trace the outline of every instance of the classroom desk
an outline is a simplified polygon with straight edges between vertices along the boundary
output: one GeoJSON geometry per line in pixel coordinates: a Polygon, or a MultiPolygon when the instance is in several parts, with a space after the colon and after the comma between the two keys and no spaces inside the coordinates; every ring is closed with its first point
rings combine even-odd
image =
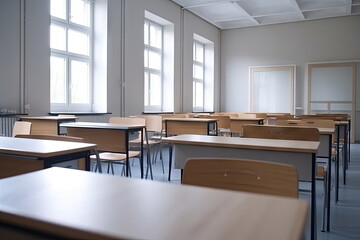
{"type": "Polygon", "coordinates": [[[215,119],[199,118],[164,118],[163,121],[164,123],[166,136],[185,134],[195,134],[210,135],[212,130],[216,136],[217,134],[217,120],[215,119]]]}
{"type": "Polygon", "coordinates": [[[233,133],[238,133],[242,134],[243,130],[243,126],[247,124],[262,125],[263,125],[264,119],[265,118],[251,118],[235,117],[231,117],[230,120],[230,132],[233,133]]]}
{"type": "Polygon", "coordinates": [[[188,158],[199,157],[216,157],[235,158],[252,159],[279,162],[294,165],[298,170],[299,180],[311,182],[311,239],[316,239],[316,180],[315,176],[316,168],[316,156],[320,142],[285,140],[250,138],[240,138],[216,136],[194,135],[179,135],[177,136],[163,138],[162,141],[172,145],[171,150],[175,165],[174,168],[179,169],[183,169],[185,163],[188,158]]]}
{"type": "Polygon", "coordinates": [[[5,238],[10,238],[16,235],[20,239],[25,239],[31,236],[49,239],[164,239],[182,240],[187,239],[199,240],[208,239],[236,239],[251,240],[255,239],[300,240],[303,235],[307,212],[307,204],[304,200],[274,196],[183,185],[178,185],[138,179],[133,179],[68,169],[52,168],[11,178],[0,180],[0,235],[5,238]]]}
{"type": "Polygon", "coordinates": [[[12,176],[45,168],[50,168],[53,164],[81,158],[85,158],[85,170],[90,170],[90,159],[89,161],[90,152],[97,146],[94,144],[47,140],[31,139],[7,137],[0,137],[0,178],[12,176]]]}
{"type": "Polygon", "coordinates": [[[32,116],[34,117],[28,116],[20,116],[20,120],[30,122],[32,123],[31,130],[31,134],[34,135],[61,135],[60,126],[61,123],[70,122],[75,122],[77,118],[78,117],[70,117],[66,116],[62,117],[56,116],[32,116]]]}
{"type": "Polygon", "coordinates": [[[126,125],[122,124],[108,123],[80,122],[76,122],[72,123],[63,123],[59,125],[66,128],[69,136],[79,137],[83,138],[85,142],[91,142],[97,144],[97,150],[109,152],[113,151],[116,152],[124,153],[127,155],[126,168],[126,176],[129,176],[129,171],[130,167],[129,162],[129,157],[128,153],[130,149],[129,142],[131,139],[131,134],[141,132],[140,152],[141,152],[140,160],[140,164],[141,178],[143,178],[143,149],[144,135],[143,130],[145,127],[145,125],[128,124],[126,125]]]}

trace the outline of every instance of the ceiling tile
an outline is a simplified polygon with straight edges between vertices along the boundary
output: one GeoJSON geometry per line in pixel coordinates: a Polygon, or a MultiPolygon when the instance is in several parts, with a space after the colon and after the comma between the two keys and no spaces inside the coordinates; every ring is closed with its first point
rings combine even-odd
{"type": "Polygon", "coordinates": [[[319,10],[309,11],[304,12],[306,19],[316,19],[323,18],[336,17],[341,16],[348,15],[348,11],[346,7],[338,7],[336,8],[331,8],[319,10]]]}
{"type": "Polygon", "coordinates": [[[255,22],[248,19],[239,19],[237,20],[236,20],[220,22],[216,23],[223,29],[227,29],[236,28],[247,27],[255,26],[259,25],[255,23],[255,22]]]}
{"type": "Polygon", "coordinates": [[[271,15],[259,17],[254,18],[261,24],[271,24],[288,22],[299,21],[303,20],[303,18],[300,14],[294,13],[289,13],[287,14],[271,15]]]}
{"type": "Polygon", "coordinates": [[[360,15],[360,0],[170,0],[175,2],[187,10],[192,12],[202,18],[208,21],[221,29],[246,27],[287,22],[300,21],[316,19],[352,15],[360,15]]]}
{"type": "Polygon", "coordinates": [[[202,7],[192,8],[191,11],[198,15],[203,16],[207,19],[211,21],[220,21],[232,19],[243,18],[247,17],[247,15],[245,11],[239,7],[237,6],[234,7],[234,3],[229,2],[225,2],[227,3],[214,4],[202,7]]]}
{"type": "Polygon", "coordinates": [[[295,1],[289,0],[253,0],[249,1],[244,1],[238,2],[239,5],[251,15],[254,16],[271,15],[275,14],[282,13],[294,12],[298,10],[298,7],[295,1]]]}
{"type": "Polygon", "coordinates": [[[297,0],[297,1],[299,5],[302,10],[312,10],[329,8],[342,6],[347,5],[349,5],[349,1],[347,0],[297,0]]]}

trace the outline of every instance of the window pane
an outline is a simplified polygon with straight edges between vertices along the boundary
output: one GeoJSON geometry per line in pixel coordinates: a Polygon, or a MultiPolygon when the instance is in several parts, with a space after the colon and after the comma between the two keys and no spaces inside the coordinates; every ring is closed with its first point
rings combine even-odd
{"type": "Polygon", "coordinates": [[[149,58],[148,60],[149,54],[149,52],[146,48],[144,51],[144,65],[145,67],[149,67],[149,58]]]}
{"type": "Polygon", "coordinates": [[[144,43],[145,45],[149,45],[149,34],[148,36],[149,32],[149,26],[148,22],[145,22],[144,25],[144,43]]]}
{"type": "Polygon", "coordinates": [[[51,7],[50,12],[52,16],[66,20],[66,0],[51,0],[50,5],[51,7]]]}
{"type": "Polygon", "coordinates": [[[203,107],[203,84],[199,82],[193,82],[193,103],[194,107],[203,107]]]}
{"type": "Polygon", "coordinates": [[[203,63],[204,59],[203,53],[204,53],[203,45],[199,44],[200,43],[195,43],[195,61],[197,61],[203,63]]]}
{"type": "Polygon", "coordinates": [[[162,44],[162,29],[159,27],[154,25],[150,25],[150,45],[157,48],[161,48],[162,44]]]}
{"type": "Polygon", "coordinates": [[[50,30],[50,46],[51,48],[61,50],[66,51],[66,29],[63,27],[62,27],[55,25],[51,25],[50,30]]]}
{"type": "Polygon", "coordinates": [[[155,69],[157,70],[161,70],[161,55],[158,53],[151,51],[149,51],[149,68],[155,69]]]}
{"type": "Polygon", "coordinates": [[[193,68],[193,77],[199,79],[203,79],[203,67],[198,65],[195,65],[194,63],[193,68]]]}
{"type": "Polygon", "coordinates": [[[83,62],[72,60],[71,63],[71,103],[82,103],[84,104],[89,103],[89,82],[90,84],[89,77],[89,65],[87,62],[83,62]]]}
{"type": "Polygon", "coordinates": [[[90,25],[90,1],[86,0],[71,0],[70,21],[77,24],[89,27],[90,25]]]}
{"type": "Polygon", "coordinates": [[[144,74],[144,104],[145,106],[149,106],[149,74],[150,73],[146,72],[144,74]]]}
{"type": "Polygon", "coordinates": [[[66,103],[66,70],[67,62],[65,58],[63,58],[51,56],[50,59],[50,79],[51,103],[66,103]]]}
{"type": "Polygon", "coordinates": [[[79,54],[88,55],[89,55],[89,37],[88,35],[77,31],[71,30],[69,30],[68,33],[68,51],[71,52],[79,54]]]}
{"type": "Polygon", "coordinates": [[[149,90],[150,98],[150,105],[155,105],[160,106],[161,104],[161,79],[159,75],[155,74],[150,74],[150,83],[149,81],[150,86],[149,90]]]}

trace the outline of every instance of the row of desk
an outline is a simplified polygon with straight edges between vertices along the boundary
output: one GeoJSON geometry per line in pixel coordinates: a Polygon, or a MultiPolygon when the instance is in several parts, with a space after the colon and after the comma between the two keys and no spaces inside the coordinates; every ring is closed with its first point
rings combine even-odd
{"type": "MultiPolygon", "coordinates": [[[[322,149],[321,144],[316,142],[307,142],[307,146],[303,143],[299,144],[299,141],[264,140],[254,139],[228,138],[216,136],[183,135],[163,139],[163,141],[172,144],[174,147],[175,168],[182,168],[185,160],[189,157],[204,156],[202,153],[206,153],[212,156],[227,157],[241,156],[243,158],[256,159],[272,161],[285,161],[279,159],[287,159],[294,165],[298,167],[301,180],[309,181],[312,183],[311,194],[311,217],[312,221],[311,226],[311,238],[316,240],[316,220],[315,187],[315,167],[316,153],[322,149]]],[[[99,136],[109,130],[122,131],[128,132],[124,136],[128,139],[130,131],[139,131],[139,127],[142,129],[144,126],[135,126],[126,129],[105,124],[87,123],[62,123],[58,126],[69,128],[86,129],[95,129],[105,131],[102,133],[96,131],[96,135],[99,136]]],[[[63,161],[58,156],[42,154],[37,153],[37,155],[29,156],[42,161],[44,169],[48,167],[54,162],[63,161]]],[[[204,119],[200,121],[206,124],[206,128],[201,128],[197,125],[196,129],[205,129],[209,135],[213,121],[204,119]]],[[[83,151],[78,151],[82,154],[75,157],[88,157],[90,149],[96,149],[94,144],[83,151]]],[[[177,121],[181,121],[192,122],[192,120],[179,120],[173,119],[165,122],[166,125],[175,123],[177,121]]],[[[5,151],[6,146],[0,154],[5,155],[9,154],[9,150],[5,151]]],[[[325,156],[329,156],[327,147],[324,151],[325,156]]],[[[141,161],[141,172],[143,177],[143,161],[141,161]]],[[[25,150],[20,156],[28,154],[25,150]]],[[[89,169],[89,163],[87,159],[87,169],[89,169]]],[[[27,141],[31,139],[20,139],[27,141]]],[[[17,158],[21,151],[18,151],[17,158]]]]}

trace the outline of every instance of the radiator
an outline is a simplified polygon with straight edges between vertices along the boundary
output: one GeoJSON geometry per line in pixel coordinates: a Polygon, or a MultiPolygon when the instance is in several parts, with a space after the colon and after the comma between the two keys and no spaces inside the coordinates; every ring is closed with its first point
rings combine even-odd
{"type": "Polygon", "coordinates": [[[1,117],[0,115],[0,136],[5,136],[10,137],[12,136],[12,132],[13,126],[18,117],[14,116],[11,116],[1,117]]]}
{"type": "Polygon", "coordinates": [[[94,122],[105,123],[109,122],[110,115],[106,114],[107,115],[77,115],[77,122],[94,122]]]}

